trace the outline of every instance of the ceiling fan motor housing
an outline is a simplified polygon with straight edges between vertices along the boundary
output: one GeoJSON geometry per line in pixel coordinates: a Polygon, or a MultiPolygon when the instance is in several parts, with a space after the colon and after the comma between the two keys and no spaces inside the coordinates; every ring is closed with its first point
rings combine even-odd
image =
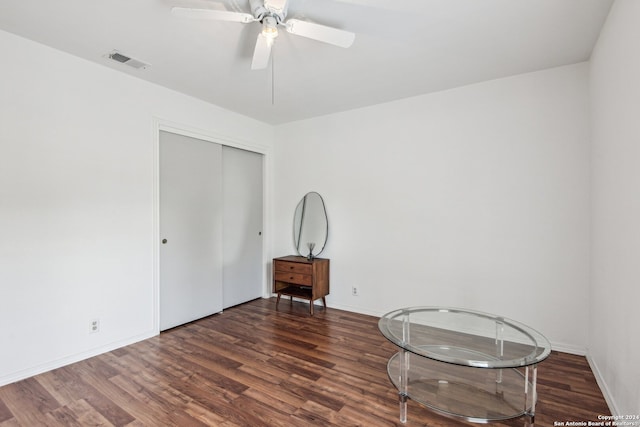
{"type": "Polygon", "coordinates": [[[256,20],[261,22],[266,17],[273,17],[276,21],[279,24],[283,22],[287,13],[287,7],[288,1],[284,0],[249,0],[251,11],[256,20]]]}

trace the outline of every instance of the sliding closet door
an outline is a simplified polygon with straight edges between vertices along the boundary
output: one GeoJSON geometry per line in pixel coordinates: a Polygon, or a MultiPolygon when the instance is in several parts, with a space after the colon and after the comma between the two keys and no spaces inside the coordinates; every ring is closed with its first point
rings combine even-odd
{"type": "Polygon", "coordinates": [[[160,330],[164,330],[222,311],[222,182],[221,178],[222,162],[222,145],[171,133],[160,131],[159,196],[160,238],[160,330]]]}
{"type": "Polygon", "coordinates": [[[223,303],[224,309],[262,296],[263,286],[262,234],[263,214],[263,158],[261,154],[224,146],[223,151],[223,193],[224,207],[223,258],[224,262],[223,273],[223,303]]]}

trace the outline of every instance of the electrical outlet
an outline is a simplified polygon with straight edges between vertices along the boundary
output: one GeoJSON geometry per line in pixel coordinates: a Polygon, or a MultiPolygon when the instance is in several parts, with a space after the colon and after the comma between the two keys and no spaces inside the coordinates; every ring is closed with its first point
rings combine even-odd
{"type": "Polygon", "coordinates": [[[92,319],[90,323],[90,333],[96,333],[100,331],[100,323],[99,319],[92,319]]]}
{"type": "Polygon", "coordinates": [[[352,286],[352,295],[354,296],[358,296],[358,288],[356,286],[352,286]]]}

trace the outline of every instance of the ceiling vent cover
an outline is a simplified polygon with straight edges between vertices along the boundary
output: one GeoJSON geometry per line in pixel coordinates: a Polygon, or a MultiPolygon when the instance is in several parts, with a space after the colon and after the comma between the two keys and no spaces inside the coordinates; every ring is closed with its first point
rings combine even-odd
{"type": "Polygon", "coordinates": [[[130,57],[119,52],[115,50],[104,56],[110,59],[127,65],[133,68],[138,69],[145,69],[151,65],[144,62],[130,57]]]}

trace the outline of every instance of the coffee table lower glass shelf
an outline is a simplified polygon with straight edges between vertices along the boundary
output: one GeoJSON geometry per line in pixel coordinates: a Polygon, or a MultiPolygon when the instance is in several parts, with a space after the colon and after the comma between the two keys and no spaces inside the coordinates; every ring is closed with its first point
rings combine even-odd
{"type": "Polygon", "coordinates": [[[524,416],[530,426],[535,422],[537,364],[550,354],[550,344],[540,333],[522,324],[502,317],[461,309],[429,307],[399,309],[380,318],[379,327],[384,336],[400,348],[399,352],[393,355],[388,362],[389,379],[398,390],[400,406],[400,422],[407,422],[407,399],[411,399],[443,415],[480,423],[503,420],[524,416]]]}

